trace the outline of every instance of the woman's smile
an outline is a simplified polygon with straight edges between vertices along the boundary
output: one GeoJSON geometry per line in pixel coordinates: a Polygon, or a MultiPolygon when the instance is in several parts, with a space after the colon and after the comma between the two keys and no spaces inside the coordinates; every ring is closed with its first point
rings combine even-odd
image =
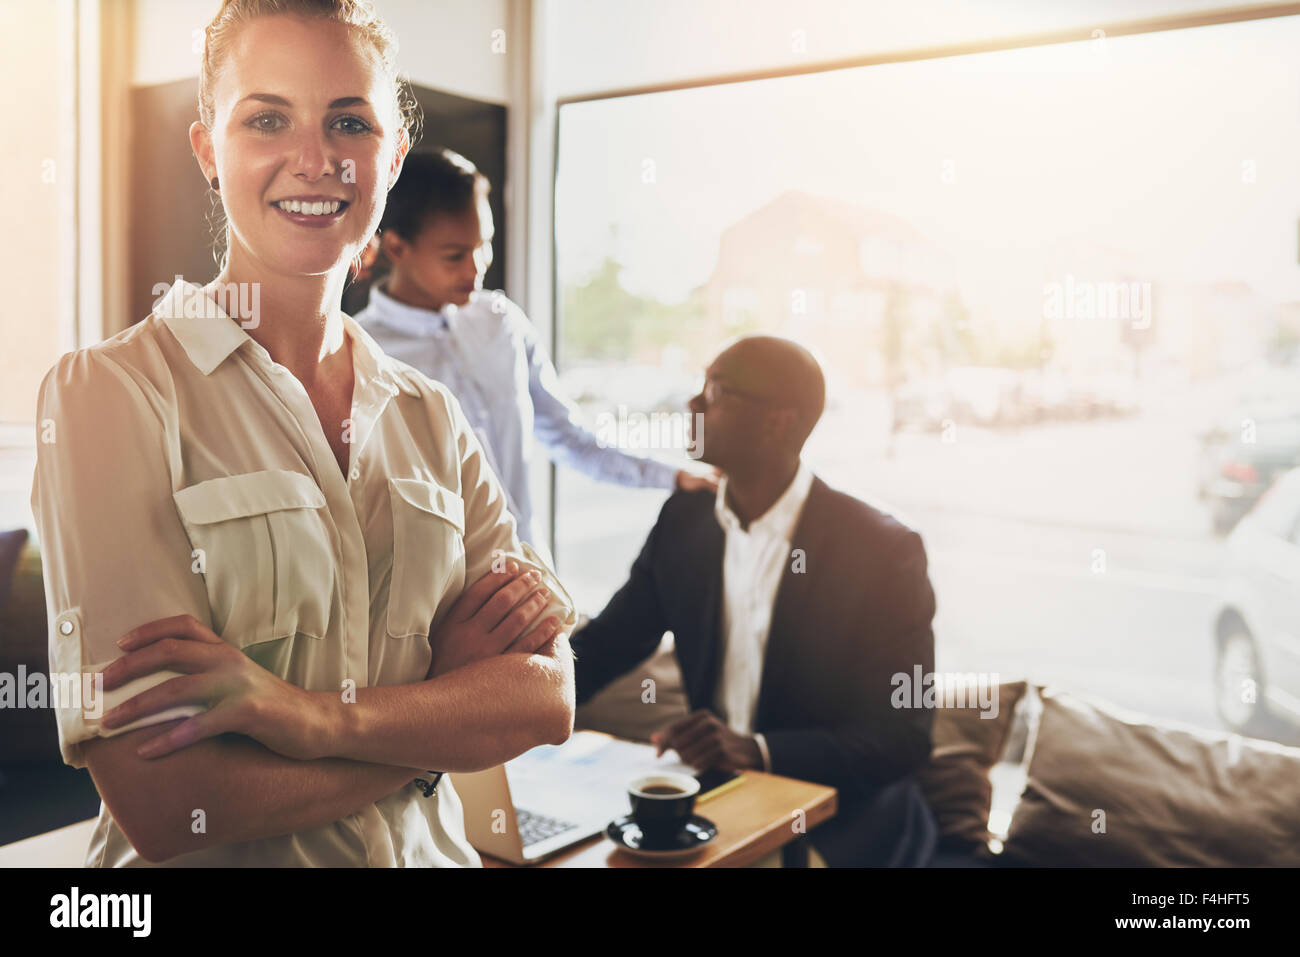
{"type": "Polygon", "coordinates": [[[279,216],[296,225],[316,229],[327,228],[341,221],[350,205],[348,201],[324,196],[306,196],[282,199],[269,204],[279,216]]]}

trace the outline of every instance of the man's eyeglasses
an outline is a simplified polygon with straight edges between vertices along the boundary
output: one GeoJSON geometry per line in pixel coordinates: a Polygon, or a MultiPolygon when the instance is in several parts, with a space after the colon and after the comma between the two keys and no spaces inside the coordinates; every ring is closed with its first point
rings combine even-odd
{"type": "Polygon", "coordinates": [[[772,402],[774,397],[759,395],[759,394],[736,389],[730,386],[724,385],[711,378],[706,377],[699,392],[707,406],[712,406],[723,395],[731,395],[757,403],[764,404],[772,402]]]}

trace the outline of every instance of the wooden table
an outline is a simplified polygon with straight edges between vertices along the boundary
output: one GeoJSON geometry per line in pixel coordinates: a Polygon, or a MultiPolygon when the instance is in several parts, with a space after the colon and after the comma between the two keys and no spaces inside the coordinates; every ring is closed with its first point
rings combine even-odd
{"type": "MultiPolygon", "coordinates": [[[[757,771],[746,771],[736,780],[697,801],[695,812],[713,821],[719,833],[710,846],[695,856],[680,860],[661,862],[641,860],[619,849],[603,835],[597,835],[533,867],[745,867],[753,864],[801,837],[817,825],[834,816],[837,806],[837,793],[834,788],[757,771]]],[[[484,867],[510,867],[516,866],[481,853],[484,867]]]]}

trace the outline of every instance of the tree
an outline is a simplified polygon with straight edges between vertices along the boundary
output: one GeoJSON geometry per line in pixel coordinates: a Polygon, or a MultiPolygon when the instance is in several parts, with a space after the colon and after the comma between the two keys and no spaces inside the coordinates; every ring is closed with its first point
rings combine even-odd
{"type": "Polygon", "coordinates": [[[565,287],[562,299],[562,337],[566,359],[581,361],[657,361],[663,346],[687,341],[702,319],[700,296],[692,296],[680,305],[667,305],[654,298],[634,295],[626,290],[619,281],[623,266],[611,257],[607,256],[584,283],[565,287]]]}

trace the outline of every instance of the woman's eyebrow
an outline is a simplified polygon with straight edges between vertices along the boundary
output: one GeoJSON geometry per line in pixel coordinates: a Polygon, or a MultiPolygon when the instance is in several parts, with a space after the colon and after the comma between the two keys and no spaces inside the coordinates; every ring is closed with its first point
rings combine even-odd
{"type": "MultiPolygon", "coordinates": [[[[253,100],[286,107],[292,106],[290,101],[277,95],[264,93],[254,93],[246,96],[239,101],[238,105],[246,101],[253,100]]],[[[359,105],[369,105],[367,100],[363,97],[357,96],[351,96],[335,99],[329,105],[330,109],[359,105]]]]}

